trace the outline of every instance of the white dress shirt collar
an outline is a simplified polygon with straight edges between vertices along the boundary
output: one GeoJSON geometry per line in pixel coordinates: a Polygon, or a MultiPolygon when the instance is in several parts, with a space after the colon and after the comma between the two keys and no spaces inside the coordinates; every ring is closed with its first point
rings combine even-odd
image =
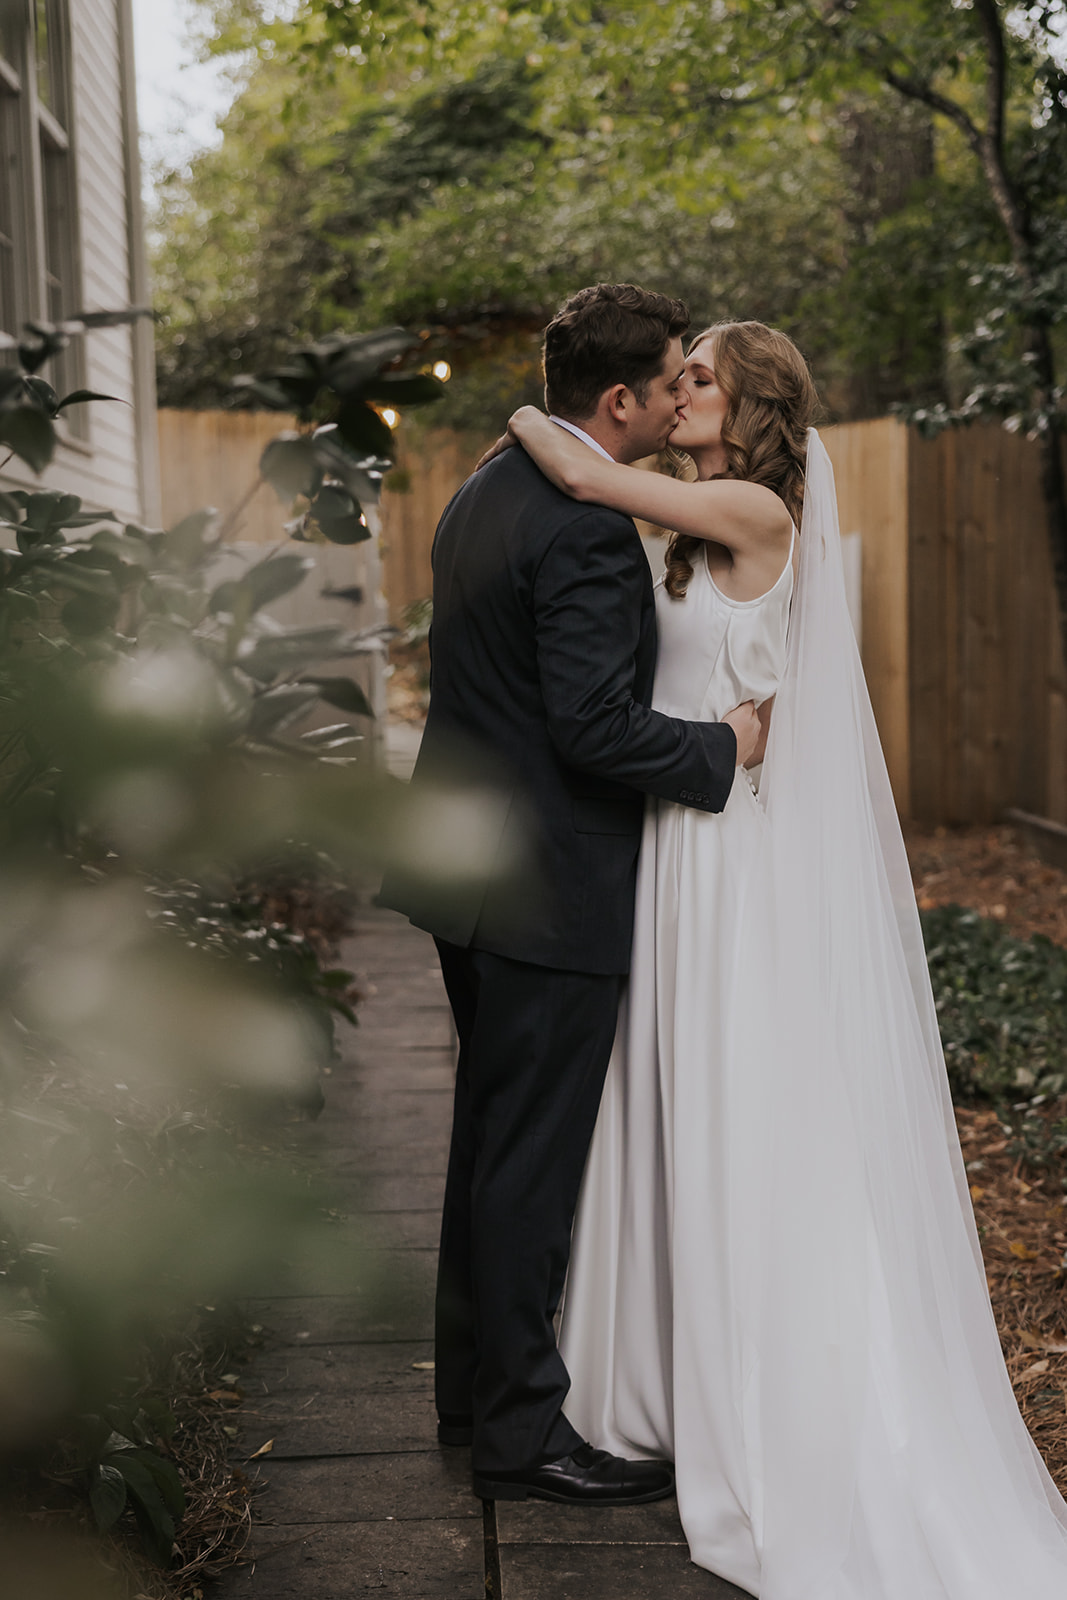
{"type": "Polygon", "coordinates": [[[607,460],[614,461],[613,457],[594,439],[578,426],[554,414],[550,414],[549,420],[572,434],[594,450],[607,460]]]}

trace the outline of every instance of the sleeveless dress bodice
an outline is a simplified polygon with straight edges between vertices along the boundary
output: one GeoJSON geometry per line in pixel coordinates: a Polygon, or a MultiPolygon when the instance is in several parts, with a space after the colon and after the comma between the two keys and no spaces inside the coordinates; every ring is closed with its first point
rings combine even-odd
{"type": "Polygon", "coordinates": [[[715,585],[707,561],[706,544],[693,563],[693,575],[683,599],[672,599],[661,579],[655,588],[659,647],[653,704],[659,712],[692,720],[715,721],[748,698],[760,705],[774,694],[785,665],[787,627],[794,582],[792,542],[788,560],[773,588],[758,599],[740,601],[729,598],[715,585]]]}

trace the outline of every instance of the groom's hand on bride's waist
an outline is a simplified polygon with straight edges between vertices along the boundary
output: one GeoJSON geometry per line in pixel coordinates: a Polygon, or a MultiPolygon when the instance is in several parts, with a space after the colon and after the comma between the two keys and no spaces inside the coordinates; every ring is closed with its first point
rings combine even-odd
{"type": "Polygon", "coordinates": [[[737,766],[747,766],[756,752],[762,732],[760,721],[753,700],[747,700],[722,717],[722,721],[734,730],[737,741],[737,766]]]}

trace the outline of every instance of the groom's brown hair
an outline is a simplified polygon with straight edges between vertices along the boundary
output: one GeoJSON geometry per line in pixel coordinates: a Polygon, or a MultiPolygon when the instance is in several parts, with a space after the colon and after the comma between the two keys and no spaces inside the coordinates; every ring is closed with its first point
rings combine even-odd
{"type": "Polygon", "coordinates": [[[621,383],[632,390],[641,404],[646,402],[649,383],[660,372],[670,341],[686,332],[690,323],[689,311],[682,301],[632,285],[602,283],[582,289],[567,300],[545,330],[543,352],[546,403],[549,411],[576,422],[591,417],[604,390],[621,383]]]}

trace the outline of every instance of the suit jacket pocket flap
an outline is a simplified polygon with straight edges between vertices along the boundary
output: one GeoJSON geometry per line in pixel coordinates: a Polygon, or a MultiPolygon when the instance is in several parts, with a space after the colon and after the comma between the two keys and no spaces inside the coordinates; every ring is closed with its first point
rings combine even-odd
{"type": "Polygon", "coordinates": [[[608,798],[573,796],[572,801],[575,832],[586,833],[628,835],[632,836],[640,831],[643,814],[643,802],[640,797],[626,798],[608,798]]]}

